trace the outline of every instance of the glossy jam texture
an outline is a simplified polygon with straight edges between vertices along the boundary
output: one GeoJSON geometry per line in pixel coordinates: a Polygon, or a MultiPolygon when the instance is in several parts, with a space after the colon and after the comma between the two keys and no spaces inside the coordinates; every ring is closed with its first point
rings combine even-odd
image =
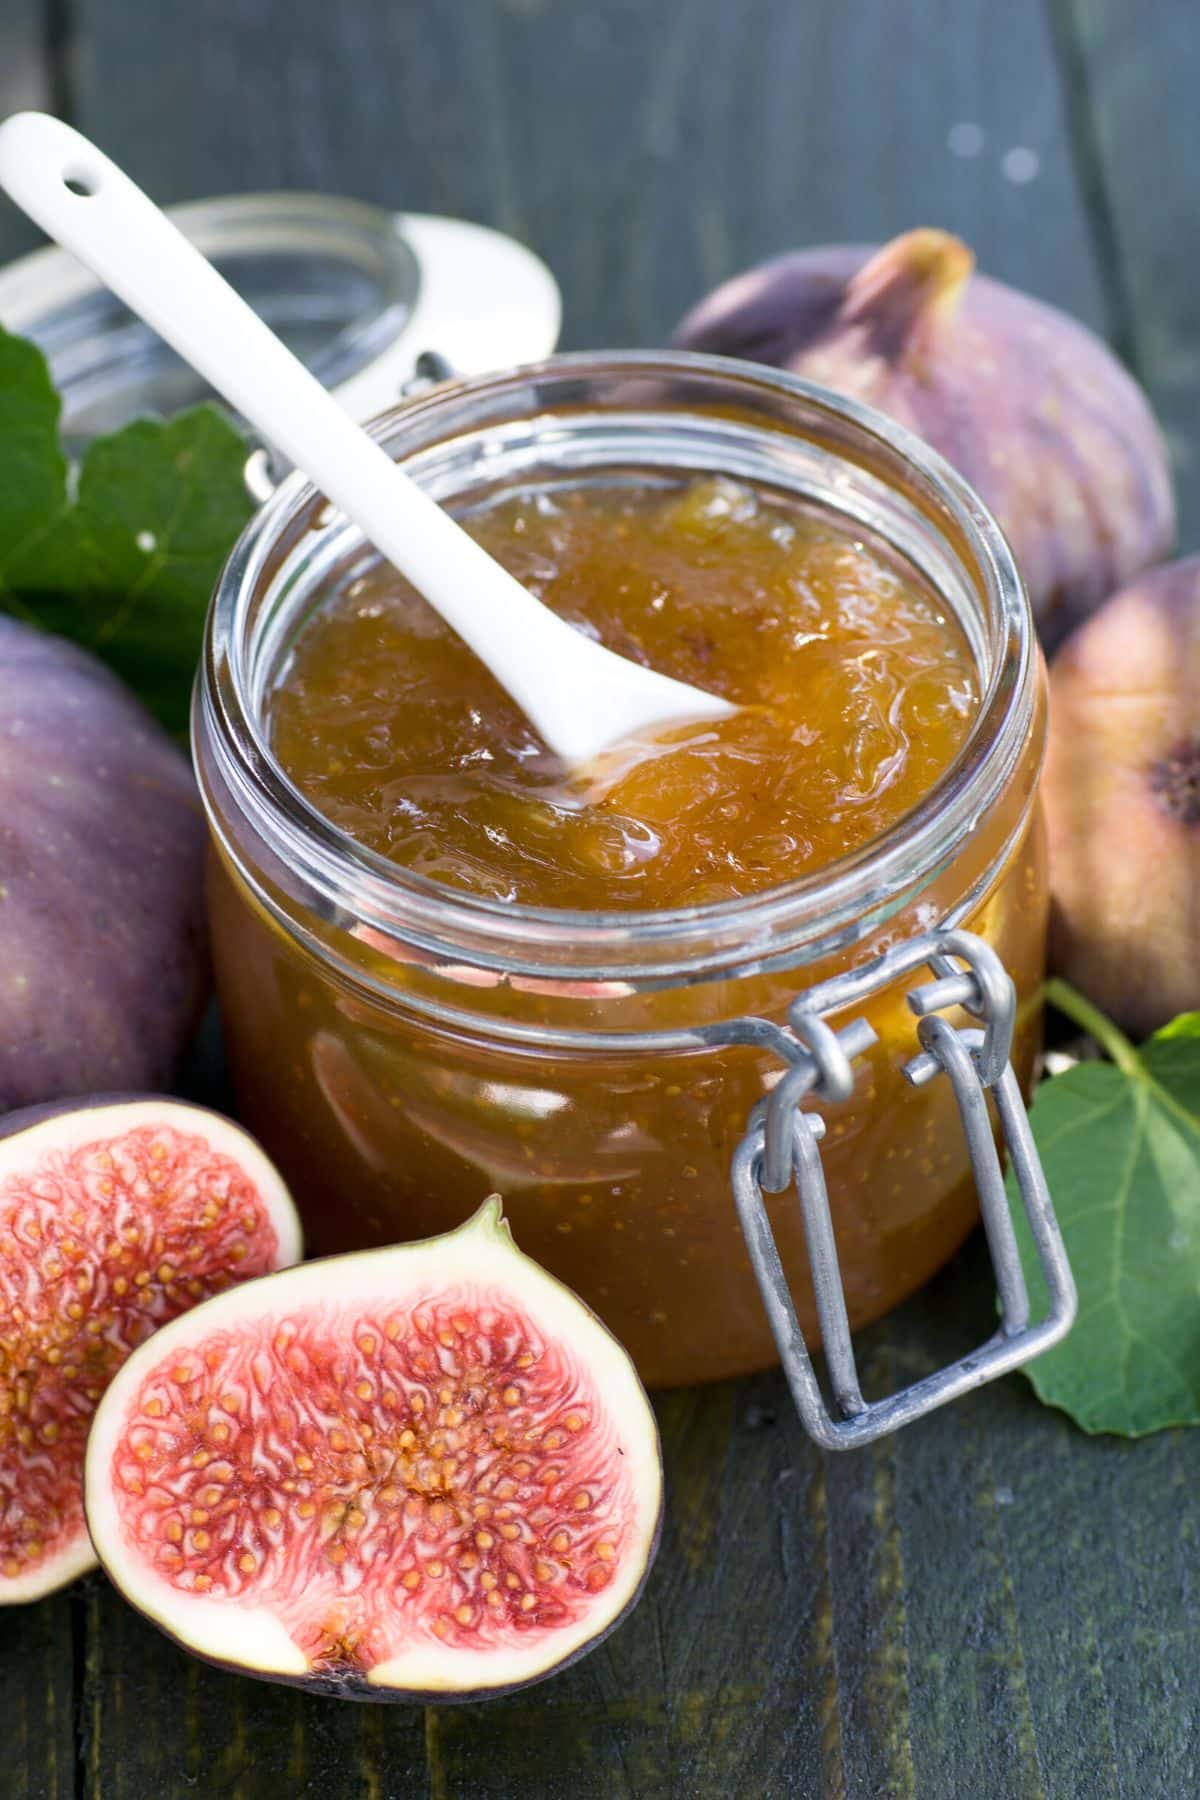
{"type": "Polygon", "coordinates": [[[800,504],[721,479],[698,479],[685,486],[607,485],[519,493],[465,519],[474,536],[550,606],[619,653],[733,700],[742,709],[726,721],[673,731],[659,741],[629,746],[585,779],[571,777],[478,660],[394,572],[377,568],[328,598],[303,625],[268,705],[270,739],[285,771],[324,814],[354,838],[424,877],[510,902],[587,910],[659,909],[735,898],[788,881],[832,862],[884,831],[927,794],[962,747],[979,704],[976,669],[961,627],[918,574],[879,543],[850,533],[800,504]]]}

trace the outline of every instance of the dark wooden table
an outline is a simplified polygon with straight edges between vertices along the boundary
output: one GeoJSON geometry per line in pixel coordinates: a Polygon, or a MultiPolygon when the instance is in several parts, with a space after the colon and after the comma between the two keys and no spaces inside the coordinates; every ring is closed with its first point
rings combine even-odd
{"type": "MultiPolygon", "coordinates": [[[[564,287],[566,346],[654,345],[700,292],[747,261],[804,241],[879,239],[914,223],[941,223],[967,236],[987,269],[1067,307],[1108,335],[1148,387],[1173,439],[1187,549],[1200,535],[1195,416],[1200,386],[1200,12],[1186,0],[593,0],[0,0],[0,106],[49,105],[83,125],[164,202],[251,187],[311,187],[477,218],[522,236],[552,263],[564,287]]],[[[660,1397],[670,1495],[664,1547],[643,1605],[614,1639],[561,1679],[489,1707],[392,1709],[338,1705],[214,1672],[174,1650],[94,1576],[60,1597],[0,1618],[0,1791],[4,1796],[257,1797],[718,1797],[919,1800],[1184,1800],[1200,1791],[1200,1434],[1165,1434],[1137,1445],[1084,1437],[1012,1379],[865,1453],[823,1458],[800,1434],[777,1376],[660,1397]]],[[[865,1337],[867,1373],[881,1384],[910,1379],[988,1328],[992,1301],[977,1245],[912,1305],[865,1337]]],[[[33,236],[7,208],[0,215],[0,257],[25,249],[33,236]]]]}

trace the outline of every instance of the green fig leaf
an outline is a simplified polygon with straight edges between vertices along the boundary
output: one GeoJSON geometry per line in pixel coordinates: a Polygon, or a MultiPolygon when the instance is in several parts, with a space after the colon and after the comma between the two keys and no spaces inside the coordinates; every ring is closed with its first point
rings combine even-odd
{"type": "Polygon", "coordinates": [[[89,444],[78,471],[72,471],[58,435],[61,405],[42,353],[32,344],[0,329],[0,609],[79,643],[109,663],[172,732],[184,733],[208,601],[224,561],[253,508],[242,478],[247,443],[214,407],[200,406],[165,422],[140,420],[89,444]]]}
{"type": "MultiPolygon", "coordinates": [[[[1098,1037],[1115,1060],[1082,1062],[1040,1085],[1031,1108],[1031,1122],[1079,1294],[1079,1318],[1064,1342],[1029,1365],[1025,1372],[1042,1401],[1062,1409],[1086,1431],[1136,1437],[1171,1426],[1200,1424],[1200,1012],[1181,1016],[1136,1050],[1058,982],[1052,997],[1098,1037]]],[[[1022,1259],[1035,1303],[1044,1292],[1032,1239],[1019,1208],[1015,1208],[1022,1259]]]]}

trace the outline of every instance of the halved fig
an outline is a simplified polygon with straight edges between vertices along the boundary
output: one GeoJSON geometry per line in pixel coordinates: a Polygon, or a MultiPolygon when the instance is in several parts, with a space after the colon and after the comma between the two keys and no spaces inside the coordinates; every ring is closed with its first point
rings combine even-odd
{"type": "Polygon", "coordinates": [[[495,1196],[458,1231],[413,1245],[360,1252],[305,1265],[222,1295],[167,1327],[122,1368],[97,1412],[87,1455],[86,1512],[100,1561],[123,1594],[172,1637],[201,1657],[255,1675],[359,1699],[465,1698],[514,1688],[546,1676],[589,1650],[635,1601],[656,1550],[663,1497],[656,1420],[626,1352],[571,1292],[515,1248],[495,1196]]]}
{"type": "Polygon", "coordinates": [[[0,1604],[34,1599],[68,1582],[96,1562],[83,1517],[83,1468],[87,1434],[99,1397],[121,1364],[157,1327],[230,1285],[297,1260],[301,1247],[297,1217],[281,1177],[245,1132],[205,1109],[159,1098],[121,1098],[61,1104],[12,1114],[0,1121],[0,1604]]]}

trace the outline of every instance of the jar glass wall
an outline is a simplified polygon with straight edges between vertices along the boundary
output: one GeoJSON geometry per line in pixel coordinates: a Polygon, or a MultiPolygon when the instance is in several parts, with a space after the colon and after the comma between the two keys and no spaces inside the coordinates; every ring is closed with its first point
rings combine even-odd
{"type": "MultiPolygon", "coordinates": [[[[377,422],[376,435],[439,500],[471,507],[523,485],[719,473],[802,498],[890,542],[960,618],[979,666],[984,699],[967,745],[922,803],[885,833],[826,871],[742,900],[659,913],[583,914],[515,907],[437,886],[356,845],[314,811],[282,774],[267,745],[262,708],[298,630],[317,604],[370,567],[374,553],[298,478],[285,483],[236,547],[213,605],[195,716],[195,754],[213,832],[210,916],[230,1060],[242,1113],[292,1182],[316,1253],[429,1234],[458,1223],[490,1190],[502,1193],[519,1243],[578,1289],[625,1341],[651,1382],[730,1375],[772,1361],[775,1349],[743,1247],[729,1187],[729,1164],[752,1107],[781,1071],[769,1052],[712,1042],[722,1025],[750,1014],[780,1020],[797,992],[917,931],[953,921],[980,933],[1005,959],[1022,1003],[1015,1058],[1023,1074],[1032,1060],[1046,912],[1045,860],[1035,803],[1044,729],[1040,668],[1021,587],[1005,544],[975,498],[929,450],[873,414],[784,375],[702,357],[630,355],[573,357],[439,390],[377,422]]],[[[958,1245],[976,1217],[967,1156],[947,1083],[914,1091],[900,1073],[916,1042],[900,987],[863,1008],[879,1036],[847,1105],[828,1109],[824,1152],[852,1324],[877,1316],[927,1278],[958,1245]]],[[[809,1330],[803,1235],[793,1198],[770,1201],[781,1254],[809,1330]]]]}

